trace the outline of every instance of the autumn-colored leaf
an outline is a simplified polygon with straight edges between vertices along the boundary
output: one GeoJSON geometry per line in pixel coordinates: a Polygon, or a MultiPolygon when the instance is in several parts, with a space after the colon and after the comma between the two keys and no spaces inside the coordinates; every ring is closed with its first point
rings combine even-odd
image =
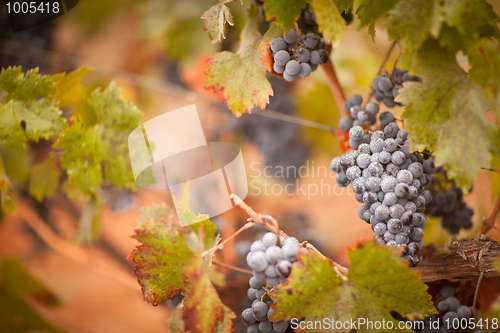
{"type": "Polygon", "coordinates": [[[342,17],[334,1],[335,0],[311,0],[311,5],[316,16],[320,31],[322,31],[324,38],[335,46],[337,46],[344,37],[344,31],[346,27],[346,22],[342,17]]]}
{"type": "Polygon", "coordinates": [[[229,8],[224,4],[233,1],[231,0],[220,0],[219,4],[214,5],[201,16],[204,21],[204,28],[207,32],[209,36],[212,43],[221,42],[222,38],[226,39],[225,32],[225,26],[226,22],[232,26],[234,25],[233,18],[229,8]]]}
{"type": "Polygon", "coordinates": [[[237,316],[225,306],[220,299],[208,276],[203,258],[199,256],[195,256],[184,269],[184,274],[189,277],[190,287],[185,296],[184,302],[183,317],[186,330],[192,333],[221,332],[230,332],[234,329],[231,320],[237,316]]]}
{"type": "Polygon", "coordinates": [[[264,110],[269,101],[269,96],[274,95],[270,84],[266,77],[266,72],[268,69],[265,64],[265,59],[269,54],[269,44],[272,39],[282,33],[274,23],[263,37],[257,30],[257,16],[251,15],[241,34],[241,42],[240,47],[237,53],[226,51],[215,54],[212,58],[208,60],[210,67],[206,72],[207,76],[205,86],[206,89],[212,89],[218,92],[222,101],[227,102],[228,106],[236,116],[240,116],[245,112],[250,113],[252,108],[257,106],[264,110]]]}

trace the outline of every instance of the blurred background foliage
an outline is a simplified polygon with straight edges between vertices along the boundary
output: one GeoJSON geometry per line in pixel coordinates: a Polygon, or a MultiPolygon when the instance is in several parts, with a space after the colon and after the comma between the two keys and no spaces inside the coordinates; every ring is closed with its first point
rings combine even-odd
{"type": "MultiPolygon", "coordinates": [[[[279,121],[256,114],[236,118],[214,94],[203,89],[207,59],[215,52],[237,49],[240,32],[244,25],[251,0],[244,4],[234,1],[228,4],[234,17],[234,27],[226,26],[226,39],[216,44],[211,43],[200,16],[216,2],[205,0],[83,0],[66,15],[52,22],[15,34],[11,32],[4,8],[0,8],[0,67],[21,66],[25,70],[39,66],[41,74],[68,72],[85,65],[94,70],[84,81],[87,93],[116,81],[125,100],[131,101],[143,111],[143,122],[167,111],[195,103],[198,109],[207,141],[229,141],[238,143],[242,149],[249,178],[261,187],[263,183],[300,186],[335,189],[333,174],[317,175],[299,179],[290,176],[283,179],[263,179],[256,170],[272,167],[328,166],[331,158],[340,154],[338,139],[329,132],[279,121]]],[[[131,332],[135,331],[168,332],[166,320],[176,302],[154,308],[142,301],[140,289],[132,274],[132,264],[125,259],[135,244],[129,237],[136,224],[138,207],[161,201],[172,202],[169,194],[159,191],[122,189],[105,182],[96,194],[86,195],[62,175],[55,194],[38,202],[29,196],[33,165],[49,156],[53,140],[30,144],[22,154],[0,145],[0,154],[8,178],[24,203],[18,207],[34,213],[31,223],[17,215],[0,214],[0,325],[1,332],[131,332]],[[48,244],[46,239],[56,239],[55,244],[48,244]]],[[[251,188],[247,201],[257,211],[268,213],[280,219],[280,226],[289,234],[311,242],[323,252],[343,264],[347,264],[346,247],[352,247],[357,241],[371,238],[370,226],[359,221],[357,215],[358,205],[350,191],[312,195],[297,193],[293,195],[255,195],[251,188]]],[[[382,20],[378,21],[374,43],[356,19],[347,28],[345,38],[330,56],[347,97],[357,94],[367,95],[371,82],[390,43],[382,20]]],[[[275,93],[267,109],[333,127],[337,124],[339,113],[323,72],[317,70],[309,77],[290,84],[274,77],[269,77],[275,93]]],[[[500,190],[500,176],[483,170],[474,185],[475,190],[465,201],[475,209],[473,230],[462,232],[459,236],[474,236],[481,226],[481,219],[491,211],[492,197],[497,197],[500,190]]],[[[247,277],[225,271],[227,275],[225,287],[219,290],[222,300],[236,312],[246,305],[247,277]]],[[[264,231],[257,228],[229,243],[221,254],[224,262],[242,266],[251,241],[264,231]]],[[[232,210],[215,219],[224,239],[245,223],[246,217],[240,211],[232,210]]],[[[63,108],[65,118],[79,114],[87,126],[94,126],[98,121],[94,109],[86,101],[76,107],[63,108]]],[[[425,241],[442,245],[451,239],[436,221],[429,224],[425,241]]],[[[385,64],[389,69],[394,66],[401,52],[397,49],[385,64]]],[[[492,1],[498,14],[500,9],[500,1],[492,1]]],[[[491,166],[500,167],[500,159],[496,157],[491,166]]],[[[495,229],[492,235],[498,239],[499,232],[495,229]]]]}

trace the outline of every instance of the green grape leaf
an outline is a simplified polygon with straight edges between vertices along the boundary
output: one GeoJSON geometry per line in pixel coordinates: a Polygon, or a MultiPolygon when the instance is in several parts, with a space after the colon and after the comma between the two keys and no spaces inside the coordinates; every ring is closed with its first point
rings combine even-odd
{"type": "Polygon", "coordinates": [[[213,6],[200,17],[204,20],[204,28],[207,32],[209,36],[212,43],[220,42],[226,38],[225,33],[225,27],[226,21],[229,25],[234,26],[233,17],[229,8],[224,4],[233,1],[231,0],[220,0],[219,4],[213,6]]]}
{"type": "Polygon", "coordinates": [[[183,317],[186,330],[192,333],[197,333],[214,332],[217,328],[217,332],[231,332],[233,327],[231,319],[236,318],[236,315],[223,304],[209,278],[206,269],[204,260],[201,256],[197,255],[188,263],[184,269],[184,273],[190,284],[190,288],[187,290],[184,301],[183,317]]]}
{"type": "MultiPolygon", "coordinates": [[[[191,238],[198,236],[192,232],[190,228],[180,226],[179,221],[173,216],[174,212],[163,204],[140,209],[139,225],[132,237],[141,242],[127,258],[135,264],[134,274],[137,278],[142,288],[143,296],[145,300],[156,305],[166,300],[173,300],[179,291],[189,289],[186,283],[190,281],[183,274],[183,270],[186,265],[194,256],[197,249],[190,247],[191,238]]],[[[203,240],[204,244],[206,239],[214,240],[214,234],[206,233],[203,240]]],[[[210,229],[205,226],[205,230],[215,230],[214,225],[210,229]]]]}
{"type": "Polygon", "coordinates": [[[487,121],[484,115],[490,108],[487,97],[483,89],[463,72],[456,63],[454,54],[439,46],[437,41],[428,40],[417,53],[413,62],[412,73],[423,78],[423,83],[409,82],[405,83],[396,100],[406,105],[403,118],[407,120],[407,127],[411,135],[411,141],[414,148],[419,149],[427,147],[431,150],[435,150],[436,161],[438,165],[443,165],[451,177],[456,178],[458,186],[469,187],[470,182],[475,178],[481,166],[488,165],[490,158],[490,152],[493,148],[492,141],[494,129],[487,121]],[[465,155],[472,157],[465,160],[457,157],[465,155]],[[448,75],[439,75],[444,71],[448,75]],[[481,142],[481,146],[474,143],[481,142]]]}
{"type": "Polygon", "coordinates": [[[100,196],[96,192],[91,195],[84,208],[80,218],[79,229],[77,236],[76,234],[75,242],[78,244],[91,244],[99,238],[102,221],[102,211],[103,205],[100,196]]]}
{"type": "Polygon", "coordinates": [[[17,213],[17,205],[14,197],[12,188],[8,177],[5,172],[5,167],[2,159],[0,155],[0,206],[1,210],[10,213],[17,213]]]}
{"type": "Polygon", "coordinates": [[[311,0],[311,5],[313,9],[316,16],[316,20],[319,26],[320,31],[322,31],[325,39],[330,42],[335,46],[343,39],[346,26],[345,20],[341,16],[337,7],[333,0],[311,0]]]}
{"type": "Polygon", "coordinates": [[[301,16],[302,11],[305,7],[307,0],[265,0],[264,3],[264,8],[267,21],[271,21],[276,17],[276,23],[287,33],[294,28],[294,24],[297,19],[301,16]]]}
{"type": "Polygon", "coordinates": [[[246,112],[251,112],[251,109],[256,105],[263,109],[269,102],[269,96],[273,96],[273,91],[271,85],[266,77],[266,71],[270,68],[266,66],[265,59],[270,57],[269,44],[272,38],[281,34],[280,30],[274,23],[263,37],[257,30],[257,19],[255,15],[251,15],[241,34],[241,43],[238,52],[234,53],[226,51],[218,53],[208,60],[210,67],[206,72],[207,75],[205,85],[205,89],[212,89],[220,94],[221,100],[227,102],[228,106],[236,116],[240,116],[246,112]]]}
{"type": "Polygon", "coordinates": [[[54,195],[55,191],[59,184],[60,172],[56,164],[55,163],[55,159],[53,155],[51,155],[45,159],[45,160],[34,165],[31,171],[31,179],[29,187],[29,191],[32,196],[34,196],[37,201],[40,202],[46,197],[51,197],[54,195]]]}
{"type": "Polygon", "coordinates": [[[442,21],[441,18],[439,2],[432,0],[401,0],[389,12],[389,17],[387,21],[387,29],[391,39],[401,39],[405,38],[408,48],[407,53],[415,49],[419,49],[429,35],[435,38],[439,36],[442,21]]]}
{"type": "Polygon", "coordinates": [[[3,69],[0,75],[0,89],[4,90],[6,93],[4,100],[7,102],[11,100],[20,100],[25,102],[29,102],[33,101],[37,98],[43,98],[50,97],[55,93],[56,89],[55,83],[48,77],[40,75],[37,68],[29,70],[24,75],[21,67],[10,67],[6,69],[3,69]]]}
{"type": "Polygon", "coordinates": [[[57,90],[55,94],[54,99],[59,100],[59,107],[62,108],[72,105],[77,105],[83,103],[87,98],[89,94],[88,89],[82,86],[82,82],[84,78],[91,74],[95,72],[95,71],[84,66],[73,71],[66,75],[63,74],[60,79],[57,83],[57,90]]]}
{"type": "Polygon", "coordinates": [[[335,3],[340,13],[344,12],[347,13],[351,11],[353,7],[353,4],[354,0],[334,0],[335,3]]]}
{"type": "MultiPolygon", "coordinates": [[[[436,312],[431,301],[431,296],[426,293],[427,286],[420,281],[420,276],[411,270],[403,260],[398,257],[394,249],[381,246],[375,246],[373,242],[368,242],[348,252],[351,264],[346,280],[339,278],[334,272],[333,264],[328,260],[323,259],[311,252],[300,255],[299,264],[294,264],[291,274],[286,283],[273,294],[276,300],[272,320],[281,320],[305,317],[306,321],[321,321],[325,318],[343,322],[350,322],[359,318],[369,318],[372,322],[381,321],[392,322],[397,329],[397,322],[390,316],[390,311],[394,310],[411,319],[418,316],[422,317],[436,312]]],[[[333,328],[329,329],[325,326],[321,329],[303,330],[307,332],[331,332],[333,328]]],[[[357,325],[357,333],[374,331],[366,326],[357,325]]],[[[377,332],[394,332],[388,328],[377,330],[377,332]]]]}
{"type": "Polygon", "coordinates": [[[490,152],[492,148],[492,141],[494,134],[494,125],[488,122],[484,115],[489,108],[488,100],[486,95],[479,85],[472,81],[469,81],[455,88],[455,97],[451,106],[453,113],[452,117],[443,124],[438,140],[438,144],[434,153],[437,165],[444,165],[446,169],[448,176],[456,181],[457,185],[465,188],[469,188],[472,181],[475,178],[481,167],[489,165],[491,157],[490,152]]]}
{"type": "Polygon", "coordinates": [[[36,300],[46,306],[55,306],[61,304],[55,295],[51,292],[39,281],[32,276],[23,266],[19,259],[10,257],[4,257],[0,263],[0,332],[21,333],[40,331],[55,333],[60,333],[62,331],[45,321],[31,306],[25,299],[27,297],[36,300]]]}
{"type": "Polygon", "coordinates": [[[96,131],[103,152],[102,159],[105,166],[104,171],[104,177],[117,187],[125,186],[133,188],[135,184],[130,162],[128,147],[128,137],[132,130],[138,127],[143,113],[132,103],[122,99],[119,89],[114,82],[111,82],[107,89],[103,91],[98,89],[92,93],[89,103],[95,111],[97,116],[98,124],[96,131]]]}
{"type": "Polygon", "coordinates": [[[492,106],[497,116],[500,116],[500,48],[498,44],[490,40],[482,40],[478,42],[468,45],[467,50],[467,54],[472,67],[469,72],[472,79],[482,86],[489,98],[492,106]]]}
{"type": "Polygon", "coordinates": [[[456,28],[461,35],[467,38],[488,37],[495,37],[499,39],[500,35],[497,24],[500,20],[494,11],[492,6],[485,1],[469,0],[445,0],[442,11],[447,24],[451,27],[456,28]]]}
{"type": "Polygon", "coordinates": [[[376,0],[355,0],[359,7],[356,12],[360,21],[361,27],[369,26],[369,25],[374,23],[379,17],[384,15],[400,0],[386,0],[382,1],[376,0]]]}
{"type": "Polygon", "coordinates": [[[0,104],[0,140],[5,140],[5,145],[19,152],[24,150],[29,140],[37,142],[40,138],[47,139],[57,136],[66,125],[66,119],[61,117],[62,112],[57,108],[54,100],[43,98],[27,104],[17,100],[11,100],[4,104],[0,104]]]}
{"type": "Polygon", "coordinates": [[[80,116],[75,116],[70,119],[72,124],[69,128],[65,129],[52,147],[64,150],[61,157],[61,164],[63,168],[67,170],[70,181],[78,186],[87,195],[95,192],[98,186],[102,181],[102,175],[101,164],[104,152],[99,137],[92,127],[90,128],[85,125],[80,116]]]}

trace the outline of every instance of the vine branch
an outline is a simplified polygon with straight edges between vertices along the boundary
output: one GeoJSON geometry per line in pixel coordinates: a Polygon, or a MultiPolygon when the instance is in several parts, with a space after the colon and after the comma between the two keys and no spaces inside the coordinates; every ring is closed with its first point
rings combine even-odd
{"type": "MultiPolygon", "coordinates": [[[[270,231],[276,234],[278,230],[280,235],[286,238],[291,237],[281,230],[277,228],[278,224],[271,223],[266,219],[271,219],[275,222],[274,218],[270,217],[269,215],[263,216],[257,213],[249,206],[237,196],[234,194],[230,194],[231,199],[237,199],[239,202],[238,206],[244,210],[247,214],[251,216],[247,221],[253,222],[262,225],[270,231]]],[[[333,264],[335,273],[344,280],[348,279],[347,278],[348,269],[329,258],[324,255],[311,244],[307,242],[304,242],[308,250],[314,252],[318,255],[323,259],[328,260],[333,264]]]]}
{"type": "Polygon", "coordinates": [[[478,235],[478,236],[483,235],[494,227],[495,222],[500,210],[500,195],[489,217],[485,221],[483,218],[483,226],[480,231],[478,235]]]}
{"type": "Polygon", "coordinates": [[[244,269],[234,266],[223,263],[213,259],[212,262],[215,265],[232,270],[238,272],[252,276],[253,276],[253,272],[252,272],[248,270],[244,269]]]}
{"type": "Polygon", "coordinates": [[[334,98],[336,102],[338,108],[342,115],[349,116],[349,113],[343,109],[343,104],[346,99],[344,93],[336,75],[332,58],[327,63],[321,66],[323,69],[328,81],[329,86],[332,92],[334,98]]]}

